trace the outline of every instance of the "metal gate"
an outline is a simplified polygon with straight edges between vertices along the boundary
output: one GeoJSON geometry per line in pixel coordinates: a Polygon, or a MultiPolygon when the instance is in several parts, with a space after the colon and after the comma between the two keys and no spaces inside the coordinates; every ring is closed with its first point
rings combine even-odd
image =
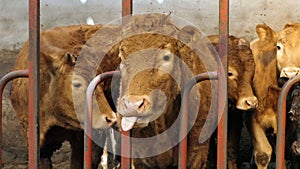
{"type": "MultiPolygon", "coordinates": [[[[38,164],[39,162],[39,92],[39,76],[40,26],[40,0],[28,0],[29,4],[29,61],[28,70],[24,70],[11,72],[4,76],[0,81],[0,115],[2,116],[2,95],[5,85],[11,80],[15,78],[29,77],[29,87],[33,90],[29,90],[29,101],[28,105],[29,111],[29,134],[28,160],[29,169],[39,168],[38,164]]],[[[292,85],[300,81],[300,76],[297,76],[284,86],[280,95],[278,107],[278,128],[276,154],[276,169],[284,169],[284,157],[285,135],[286,105],[285,101],[289,90],[291,89],[292,85]]],[[[219,28],[220,44],[219,55],[225,70],[227,70],[227,58],[229,14],[229,0],[219,0],[219,28]]],[[[227,156],[226,152],[227,142],[227,112],[223,112],[220,105],[218,108],[218,113],[220,120],[218,127],[217,169],[226,169],[227,165],[227,156]]],[[[87,169],[91,168],[91,147],[90,145],[91,141],[87,136],[85,142],[84,163],[84,167],[87,169]]],[[[122,16],[126,16],[132,14],[133,9],[132,0],[122,0],[122,16]]],[[[186,137],[181,144],[180,147],[182,154],[179,160],[180,168],[186,168],[186,137]]],[[[107,78],[110,78],[114,71],[97,76],[91,86],[91,92],[96,84],[107,78]]],[[[121,160],[121,168],[124,169],[130,168],[130,158],[122,157],[121,160]]],[[[221,69],[219,64],[218,72],[210,72],[215,79],[227,78],[227,75],[220,73],[221,69]]],[[[122,151],[130,151],[130,140],[122,139],[122,151]]],[[[208,79],[208,74],[201,74],[196,77],[197,82],[208,79]]],[[[218,106],[222,102],[227,102],[227,97],[218,96],[218,106]]],[[[1,146],[0,149],[0,166],[2,166],[2,140],[0,139],[1,146]]],[[[220,93],[224,90],[221,86],[220,80],[218,80],[218,93],[220,93]]],[[[2,118],[0,119],[0,138],[2,138],[2,118]]],[[[194,84],[190,84],[190,86],[185,88],[187,93],[194,84]]],[[[89,127],[89,122],[85,125],[87,131],[91,131],[89,127]]],[[[130,133],[121,133],[128,136],[130,133]]],[[[86,117],[89,117],[88,113],[86,117]]]]}

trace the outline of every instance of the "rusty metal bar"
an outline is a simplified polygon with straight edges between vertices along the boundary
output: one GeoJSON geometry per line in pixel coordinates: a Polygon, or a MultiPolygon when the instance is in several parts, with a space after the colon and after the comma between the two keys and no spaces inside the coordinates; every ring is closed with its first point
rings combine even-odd
{"type": "Polygon", "coordinates": [[[2,97],[4,89],[8,82],[15,78],[26,77],[28,77],[28,70],[19,70],[17,71],[13,71],[8,73],[0,79],[0,168],[2,165],[2,133],[2,97]]]}
{"type": "Polygon", "coordinates": [[[131,15],[133,10],[132,11],[133,7],[132,4],[132,0],[122,0],[122,17],[124,17],[128,15],[131,15]]]}
{"type": "Polygon", "coordinates": [[[217,168],[220,169],[226,169],[227,167],[227,123],[228,119],[227,108],[227,94],[224,99],[221,94],[225,89],[227,92],[227,73],[220,73],[223,71],[227,72],[227,59],[228,49],[229,15],[229,0],[219,0],[219,37],[220,41],[219,46],[219,56],[223,64],[219,63],[219,67],[218,69],[219,73],[218,88],[218,115],[219,121],[218,130],[217,153],[217,168]],[[221,80],[221,79],[226,79],[224,85],[221,80]],[[225,102],[225,108],[223,109],[223,103],[221,102],[225,102]]]}
{"type": "MultiPolygon", "coordinates": [[[[122,129],[121,140],[121,169],[130,169],[131,167],[131,159],[132,158],[128,157],[122,155],[126,153],[125,152],[131,152],[131,145],[130,136],[131,132],[129,131],[123,131],[122,129]]],[[[128,18],[125,17],[131,15],[132,15],[133,9],[133,0],[122,0],[122,13],[123,21],[122,19],[123,24],[126,23],[128,18]]],[[[128,153],[130,154],[132,153],[128,153]]]]}
{"type": "Polygon", "coordinates": [[[216,72],[208,72],[206,73],[202,73],[195,76],[190,80],[189,81],[184,88],[183,93],[181,100],[181,111],[183,114],[183,115],[180,122],[180,138],[183,138],[179,145],[179,168],[182,169],[186,169],[187,167],[187,140],[188,120],[188,105],[189,99],[188,97],[191,90],[194,86],[195,85],[200,82],[206,80],[214,80],[218,79],[218,73],[216,72]]]}
{"type": "Polygon", "coordinates": [[[86,102],[87,110],[85,114],[85,118],[84,127],[85,131],[84,140],[84,168],[87,169],[91,169],[92,167],[92,158],[91,160],[92,154],[92,141],[90,137],[92,136],[92,113],[93,109],[92,105],[92,100],[94,91],[97,85],[105,80],[112,78],[114,76],[120,76],[120,75],[119,71],[112,71],[110,72],[106,72],[96,76],[90,83],[87,88],[86,95],[86,102]]]}
{"type": "Polygon", "coordinates": [[[29,0],[29,56],[28,60],[29,78],[29,87],[28,110],[28,117],[29,129],[28,133],[29,137],[28,146],[28,157],[29,169],[39,169],[39,159],[40,155],[39,144],[39,104],[39,78],[40,46],[40,0],[29,0]]]}
{"type": "Polygon", "coordinates": [[[276,169],[284,169],[285,167],[285,147],[286,127],[286,100],[289,92],[293,85],[299,82],[300,82],[300,75],[298,75],[294,77],[286,82],[282,88],[278,100],[277,120],[278,124],[277,130],[276,153],[276,169]]]}

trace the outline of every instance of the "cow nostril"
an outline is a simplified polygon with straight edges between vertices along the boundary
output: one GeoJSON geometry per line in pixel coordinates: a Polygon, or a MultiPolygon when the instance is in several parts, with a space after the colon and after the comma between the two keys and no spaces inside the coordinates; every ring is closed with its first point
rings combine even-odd
{"type": "Polygon", "coordinates": [[[252,108],[256,108],[258,104],[257,101],[257,99],[253,99],[251,100],[246,99],[246,101],[245,101],[247,106],[251,107],[252,108]]]}
{"type": "Polygon", "coordinates": [[[108,118],[110,117],[105,117],[105,122],[106,120],[107,124],[111,125],[110,126],[116,123],[116,120],[114,119],[108,118]]]}

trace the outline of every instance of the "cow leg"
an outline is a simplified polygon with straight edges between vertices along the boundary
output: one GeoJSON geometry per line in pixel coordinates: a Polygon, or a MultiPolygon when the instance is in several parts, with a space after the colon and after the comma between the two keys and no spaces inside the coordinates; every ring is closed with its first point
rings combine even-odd
{"type": "Polygon", "coordinates": [[[266,136],[264,131],[256,120],[254,116],[256,114],[251,114],[250,121],[248,119],[244,121],[246,121],[246,125],[252,138],[252,143],[254,147],[254,153],[253,151],[254,159],[254,160],[258,169],[267,169],[268,165],[270,162],[272,152],[272,148],[266,136]]]}
{"type": "Polygon", "coordinates": [[[40,162],[39,167],[42,169],[51,169],[52,167],[52,162],[51,158],[53,154],[54,151],[58,150],[62,146],[61,142],[58,142],[54,143],[48,144],[44,146],[40,149],[40,162]]]}
{"type": "Polygon", "coordinates": [[[240,136],[243,123],[242,118],[242,112],[238,111],[232,111],[234,112],[229,112],[228,116],[229,121],[228,126],[228,142],[227,146],[228,154],[228,169],[237,169],[239,165],[238,162],[239,144],[240,136]]]}
{"type": "Polygon", "coordinates": [[[209,165],[207,165],[208,163],[209,147],[210,139],[206,140],[205,142],[200,144],[198,141],[198,139],[191,139],[194,138],[198,138],[199,136],[199,128],[198,128],[194,126],[193,127],[191,131],[188,136],[188,149],[187,156],[188,168],[193,169],[204,169],[208,168],[209,165]],[[195,133],[197,137],[194,136],[195,133]]]}
{"type": "Polygon", "coordinates": [[[83,168],[83,164],[84,144],[84,138],[83,131],[68,131],[72,134],[70,134],[70,138],[67,139],[69,140],[71,147],[71,154],[70,169],[81,169],[83,168]]]}

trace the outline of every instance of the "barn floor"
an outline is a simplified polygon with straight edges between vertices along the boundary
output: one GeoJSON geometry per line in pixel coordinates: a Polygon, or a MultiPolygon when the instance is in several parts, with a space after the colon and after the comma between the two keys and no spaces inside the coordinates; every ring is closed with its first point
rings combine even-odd
{"type": "MultiPolygon", "coordinates": [[[[16,119],[15,113],[8,98],[9,84],[5,89],[3,96],[3,114],[2,118],[3,122],[3,135],[2,139],[3,143],[3,155],[2,157],[4,166],[1,168],[6,169],[23,169],[27,168],[27,148],[25,144],[23,139],[20,134],[19,125],[18,121],[16,119]]],[[[53,160],[54,169],[63,169],[69,167],[70,147],[69,143],[65,142],[62,148],[55,153],[52,160],[53,160]]],[[[2,50],[0,53],[0,79],[4,75],[10,71],[14,63],[18,51],[2,50]]],[[[244,128],[243,131],[243,136],[241,142],[241,161],[243,162],[242,169],[249,169],[250,167],[249,161],[251,160],[251,145],[248,134],[244,128]]],[[[275,166],[272,162],[269,167],[269,169],[275,168],[275,166]]],[[[291,167],[286,167],[288,169],[291,167]]]]}

